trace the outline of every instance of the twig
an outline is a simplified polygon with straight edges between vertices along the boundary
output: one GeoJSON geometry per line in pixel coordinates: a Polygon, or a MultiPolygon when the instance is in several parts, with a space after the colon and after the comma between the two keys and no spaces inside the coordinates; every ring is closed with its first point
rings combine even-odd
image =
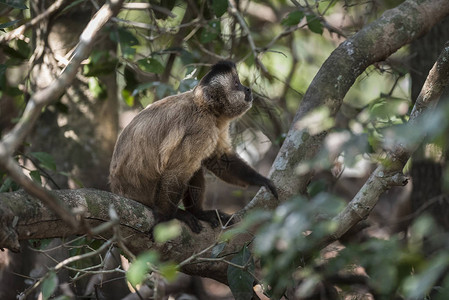
{"type": "Polygon", "coordinates": [[[248,42],[255,60],[256,64],[262,71],[264,75],[271,78],[271,75],[263,64],[260,60],[258,56],[259,52],[260,52],[258,48],[256,47],[250,31],[244,19],[239,12],[235,6],[234,7],[233,1],[228,1],[228,2],[230,9],[230,13],[235,17],[245,33],[247,37],[248,42]]]}
{"type": "Polygon", "coordinates": [[[213,243],[213,244],[209,246],[201,251],[191,256],[180,263],[178,264],[179,268],[180,268],[188,264],[192,261],[196,259],[203,254],[210,250],[217,245],[217,243],[213,243]]]}
{"type": "MultiPolygon", "coordinates": [[[[59,263],[53,268],[49,269],[52,271],[56,272],[60,270],[62,268],[73,262],[81,260],[92,257],[101,253],[111,246],[113,244],[113,240],[108,240],[99,248],[97,250],[80,255],[73,256],[66,259],[59,263]]],[[[27,298],[33,290],[40,286],[44,280],[48,277],[51,272],[47,272],[46,275],[41,278],[30,287],[18,296],[18,300],[23,300],[27,299],[27,298]]]]}
{"type": "Polygon", "coordinates": [[[31,27],[35,25],[43,20],[48,17],[62,6],[66,0],[58,0],[55,2],[50,6],[49,6],[47,10],[37,16],[27,23],[22,25],[19,27],[1,36],[0,37],[0,44],[9,42],[11,40],[16,38],[23,39],[23,35],[26,30],[31,27]]]}

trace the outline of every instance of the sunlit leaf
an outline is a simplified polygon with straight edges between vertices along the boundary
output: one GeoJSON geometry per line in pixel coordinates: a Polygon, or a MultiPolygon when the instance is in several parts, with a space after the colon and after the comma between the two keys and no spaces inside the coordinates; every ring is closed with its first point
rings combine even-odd
{"type": "Polygon", "coordinates": [[[131,284],[133,286],[140,284],[145,278],[150,269],[150,264],[155,264],[158,260],[158,254],[153,251],[148,251],[138,256],[136,260],[132,263],[128,270],[126,274],[127,279],[131,284]]]}
{"type": "Polygon", "coordinates": [[[173,220],[173,221],[161,223],[157,224],[154,228],[153,232],[154,238],[156,242],[163,243],[169,240],[175,239],[177,237],[181,234],[182,230],[180,225],[178,221],[173,220]]]}
{"type": "Polygon", "coordinates": [[[133,107],[134,105],[134,97],[133,97],[131,92],[125,89],[123,89],[121,93],[122,97],[125,102],[129,107],[133,107]]]}
{"type": "Polygon", "coordinates": [[[95,98],[100,99],[105,99],[107,96],[107,90],[105,86],[100,81],[97,77],[89,77],[88,84],[90,92],[92,93],[95,98]]]}
{"type": "Polygon", "coordinates": [[[172,282],[173,281],[177,278],[178,274],[178,265],[174,263],[169,262],[163,264],[158,267],[158,272],[167,279],[167,280],[172,282]]]}

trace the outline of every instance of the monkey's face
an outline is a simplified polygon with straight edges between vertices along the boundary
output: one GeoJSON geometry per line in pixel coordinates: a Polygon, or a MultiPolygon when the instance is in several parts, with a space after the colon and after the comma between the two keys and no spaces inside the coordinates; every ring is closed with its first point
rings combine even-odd
{"type": "Polygon", "coordinates": [[[205,103],[216,115],[231,118],[235,118],[246,112],[252,106],[252,95],[251,90],[247,87],[242,85],[239,79],[234,63],[226,61],[222,61],[213,66],[210,72],[204,76],[199,85],[202,92],[205,103]]]}

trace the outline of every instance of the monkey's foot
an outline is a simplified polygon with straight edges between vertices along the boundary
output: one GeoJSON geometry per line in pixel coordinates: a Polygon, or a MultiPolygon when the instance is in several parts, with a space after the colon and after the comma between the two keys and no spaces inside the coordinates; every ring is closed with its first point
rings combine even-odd
{"type": "MultiPolygon", "coordinates": [[[[192,214],[191,213],[184,210],[179,209],[177,210],[176,210],[175,214],[168,217],[160,214],[154,213],[156,222],[156,224],[164,222],[171,220],[175,218],[186,224],[194,233],[200,233],[203,227],[198,219],[192,214]]],[[[150,236],[152,236],[153,231],[153,227],[150,232],[150,236]]]]}
{"type": "Polygon", "coordinates": [[[195,233],[200,233],[203,227],[197,218],[197,217],[190,213],[184,210],[178,209],[175,214],[175,218],[183,222],[195,233]]]}

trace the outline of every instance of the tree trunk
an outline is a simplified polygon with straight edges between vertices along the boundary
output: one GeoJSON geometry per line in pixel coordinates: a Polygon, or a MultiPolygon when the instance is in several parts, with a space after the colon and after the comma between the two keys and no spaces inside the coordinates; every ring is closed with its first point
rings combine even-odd
{"type": "MultiPolygon", "coordinates": [[[[50,174],[59,188],[76,188],[75,182],[60,174],[61,171],[68,173],[82,183],[84,187],[91,187],[108,190],[108,174],[109,165],[118,132],[118,96],[115,72],[100,77],[100,82],[106,89],[107,95],[105,99],[97,99],[89,89],[89,78],[83,76],[80,72],[71,86],[61,98],[58,103],[46,109],[39,120],[33,133],[28,140],[31,144],[31,151],[41,151],[49,153],[53,156],[58,167],[57,173],[50,174]]],[[[59,73],[55,70],[58,58],[66,57],[76,44],[80,34],[96,10],[91,5],[89,1],[46,22],[41,23],[35,35],[37,49],[41,46],[45,47],[42,56],[38,57],[39,61],[32,71],[33,84],[36,90],[47,86],[52,80],[52,74],[59,73]]],[[[97,43],[94,47],[95,51],[107,51],[115,56],[115,46],[105,31],[98,39],[97,43]]],[[[34,2],[33,8],[37,9],[43,7],[44,0],[34,2]]]]}

